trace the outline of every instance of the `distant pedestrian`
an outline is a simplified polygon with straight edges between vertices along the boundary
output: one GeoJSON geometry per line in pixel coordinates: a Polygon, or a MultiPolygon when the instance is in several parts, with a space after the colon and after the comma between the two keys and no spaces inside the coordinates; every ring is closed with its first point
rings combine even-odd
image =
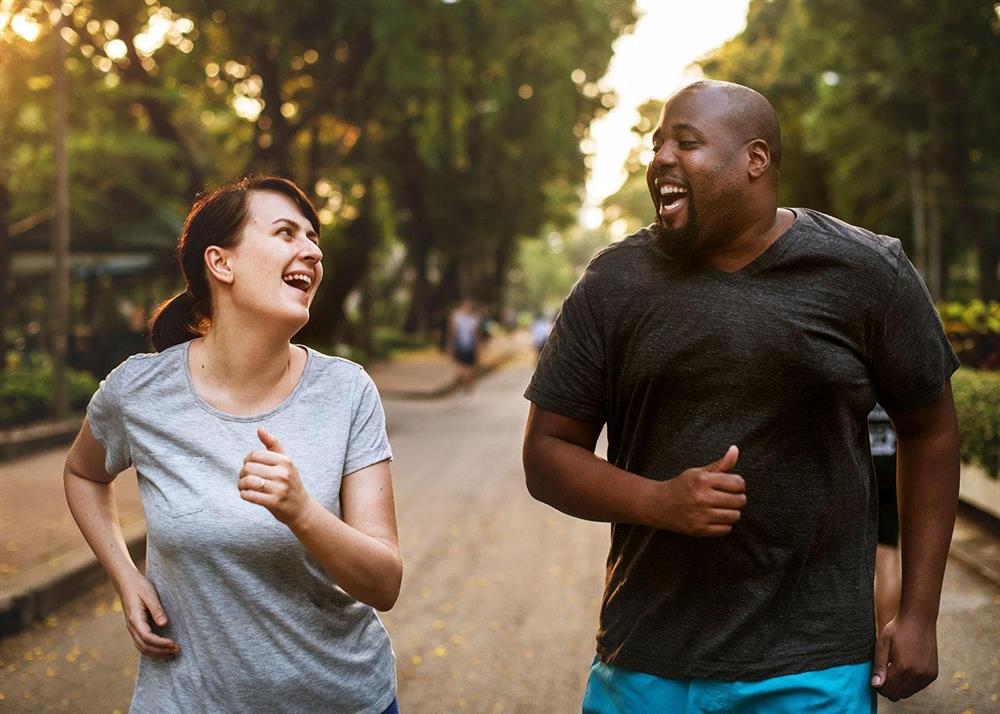
{"type": "Polygon", "coordinates": [[[448,330],[448,349],[456,365],[460,387],[465,391],[471,390],[474,385],[478,366],[481,341],[480,331],[482,318],[471,299],[464,299],[450,316],[448,330]]]}
{"type": "Polygon", "coordinates": [[[895,701],[925,688],[937,675],[936,621],[958,493],[958,439],[950,377],[958,365],[928,292],[897,241],[806,208],[778,208],[780,130],[774,109],[762,95],[741,85],[703,80],[678,91],[662,108],[646,176],[656,223],[598,253],[567,297],[525,396],[532,401],[522,450],[528,488],[535,497],[573,516],[613,524],[597,644],[583,708],[595,713],[811,712],[857,714],[876,711],[876,691],[895,701]],[[900,612],[876,636],[872,571],[876,548],[876,489],[865,419],[877,399],[896,425],[899,457],[902,593],[900,612]],[[603,426],[607,425],[607,461],[593,453],[603,426]]]}
{"type": "Polygon", "coordinates": [[[398,595],[402,575],[383,412],[375,386],[359,365],[289,343],[305,324],[323,273],[317,212],[302,191],[284,178],[260,178],[225,186],[197,200],[187,217],[177,250],[187,289],[160,307],[150,326],[156,354],[134,355],[109,373],[90,402],[84,423],[66,461],[65,490],[75,520],[119,592],[126,624],[141,657],[132,702],[132,712],[397,712],[395,662],[389,638],[374,609],[391,609],[398,595]],[[114,504],[113,479],[130,465],[135,465],[148,529],[146,575],[140,574],[124,546],[114,504]]]}
{"type": "Polygon", "coordinates": [[[547,341],[552,328],[552,320],[546,313],[540,313],[531,324],[531,332],[532,342],[536,352],[536,355],[540,355],[547,341]]]}

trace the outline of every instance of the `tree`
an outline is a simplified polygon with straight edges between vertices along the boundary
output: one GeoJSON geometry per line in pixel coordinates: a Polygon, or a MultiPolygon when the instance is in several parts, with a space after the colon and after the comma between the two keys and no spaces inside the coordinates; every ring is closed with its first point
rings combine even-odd
{"type": "Polygon", "coordinates": [[[47,72],[43,66],[52,31],[51,13],[70,8],[73,86],[71,134],[73,226],[76,245],[128,246],[144,235],[168,255],[184,211],[197,192],[250,171],[288,175],[314,197],[324,226],[322,241],[327,271],[306,336],[328,346],[348,335],[363,343],[368,326],[352,327],[353,313],[343,306],[390,292],[383,288],[393,279],[414,294],[410,328],[425,331],[434,313],[459,294],[472,293],[499,308],[519,237],[537,234],[548,221],[573,219],[565,201],[582,183],[584,170],[578,145],[591,119],[611,105],[614,98],[570,78],[575,71],[591,78],[602,75],[611,55],[610,42],[634,21],[632,0],[590,0],[558,5],[518,0],[446,3],[430,0],[401,3],[376,0],[334,4],[303,0],[280,6],[260,0],[201,2],[177,0],[168,7],[155,0],[77,0],[72,6],[34,0],[13,4],[10,17],[39,31],[32,42],[5,27],[2,42],[18,56],[18,74],[2,68],[16,101],[3,103],[4,143],[15,159],[0,170],[15,197],[7,225],[48,211],[47,72]],[[389,274],[375,261],[399,239],[405,247],[406,271],[393,259],[389,274]]]}
{"type": "Polygon", "coordinates": [[[777,0],[751,3],[746,30],[701,64],[708,75],[755,86],[773,101],[782,120],[785,150],[782,166],[782,202],[833,211],[846,220],[904,238],[929,284],[946,292],[964,253],[974,252],[978,265],[977,294],[990,300],[998,297],[1000,195],[996,189],[1000,164],[997,113],[991,109],[1000,90],[1000,76],[980,69],[1000,64],[999,23],[991,3],[978,0],[882,3],[867,0],[777,0]],[[920,235],[927,235],[927,245],[913,245],[920,235]]]}

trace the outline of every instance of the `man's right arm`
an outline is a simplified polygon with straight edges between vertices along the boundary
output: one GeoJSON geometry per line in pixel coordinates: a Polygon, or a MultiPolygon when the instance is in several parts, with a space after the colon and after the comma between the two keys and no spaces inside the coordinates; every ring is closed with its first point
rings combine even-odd
{"type": "Polygon", "coordinates": [[[738,458],[738,449],[731,447],[719,461],[709,465],[685,470],[675,478],[664,481],[649,479],[618,468],[597,456],[594,449],[602,427],[600,423],[567,417],[531,404],[523,446],[523,461],[528,489],[533,497],[571,516],[594,521],[638,524],[701,537],[717,537],[727,535],[738,520],[746,501],[744,479],[730,472],[738,458]]]}

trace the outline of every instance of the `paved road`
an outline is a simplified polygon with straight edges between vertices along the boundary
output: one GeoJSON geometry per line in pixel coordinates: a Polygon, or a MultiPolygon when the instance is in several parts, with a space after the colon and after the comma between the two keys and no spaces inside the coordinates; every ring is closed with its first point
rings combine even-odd
{"type": "MultiPolygon", "coordinates": [[[[406,574],[398,606],[385,617],[399,661],[400,699],[406,712],[419,714],[445,712],[578,712],[586,668],[591,658],[607,541],[606,526],[574,521],[532,501],[523,488],[518,450],[527,403],[519,396],[529,375],[528,365],[519,365],[485,379],[474,394],[424,402],[386,401],[396,462],[394,472],[406,574]]],[[[46,622],[0,644],[1,708],[4,712],[58,710],[81,712],[126,711],[137,661],[110,588],[104,584],[59,610],[46,622]]],[[[1000,687],[1000,593],[992,584],[952,563],[948,569],[941,627],[942,677],[926,692],[907,702],[882,706],[882,712],[997,712],[1000,687]]]]}

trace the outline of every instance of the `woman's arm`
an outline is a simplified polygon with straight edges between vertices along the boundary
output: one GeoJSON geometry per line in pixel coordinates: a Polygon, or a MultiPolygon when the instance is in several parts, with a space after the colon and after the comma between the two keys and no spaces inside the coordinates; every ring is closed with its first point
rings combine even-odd
{"type": "Polygon", "coordinates": [[[167,624],[167,617],[152,584],[138,571],[127,549],[119,522],[112,481],[114,477],[105,470],[105,448],[96,440],[86,419],[70,451],[64,469],[64,485],[68,504],[73,516],[86,540],[111,579],[121,599],[127,627],[139,651],[151,657],[172,658],[179,650],[177,643],[153,633],[149,620],[150,616],[161,627],[167,624]]]}
{"type": "Polygon", "coordinates": [[[383,611],[390,610],[398,597],[402,578],[402,561],[399,550],[389,461],[383,461],[345,476],[341,488],[342,521],[313,499],[307,511],[288,525],[311,555],[340,587],[357,599],[383,611]]]}
{"type": "Polygon", "coordinates": [[[239,489],[243,499],[267,508],[296,535],[312,558],[321,565],[333,582],[354,598],[382,611],[390,610],[398,597],[402,578],[402,562],[399,550],[389,461],[381,461],[343,477],[340,498],[343,519],[339,518],[310,496],[303,486],[294,463],[283,453],[277,439],[260,428],[258,434],[267,450],[257,450],[248,455],[240,474],[239,489]]]}

